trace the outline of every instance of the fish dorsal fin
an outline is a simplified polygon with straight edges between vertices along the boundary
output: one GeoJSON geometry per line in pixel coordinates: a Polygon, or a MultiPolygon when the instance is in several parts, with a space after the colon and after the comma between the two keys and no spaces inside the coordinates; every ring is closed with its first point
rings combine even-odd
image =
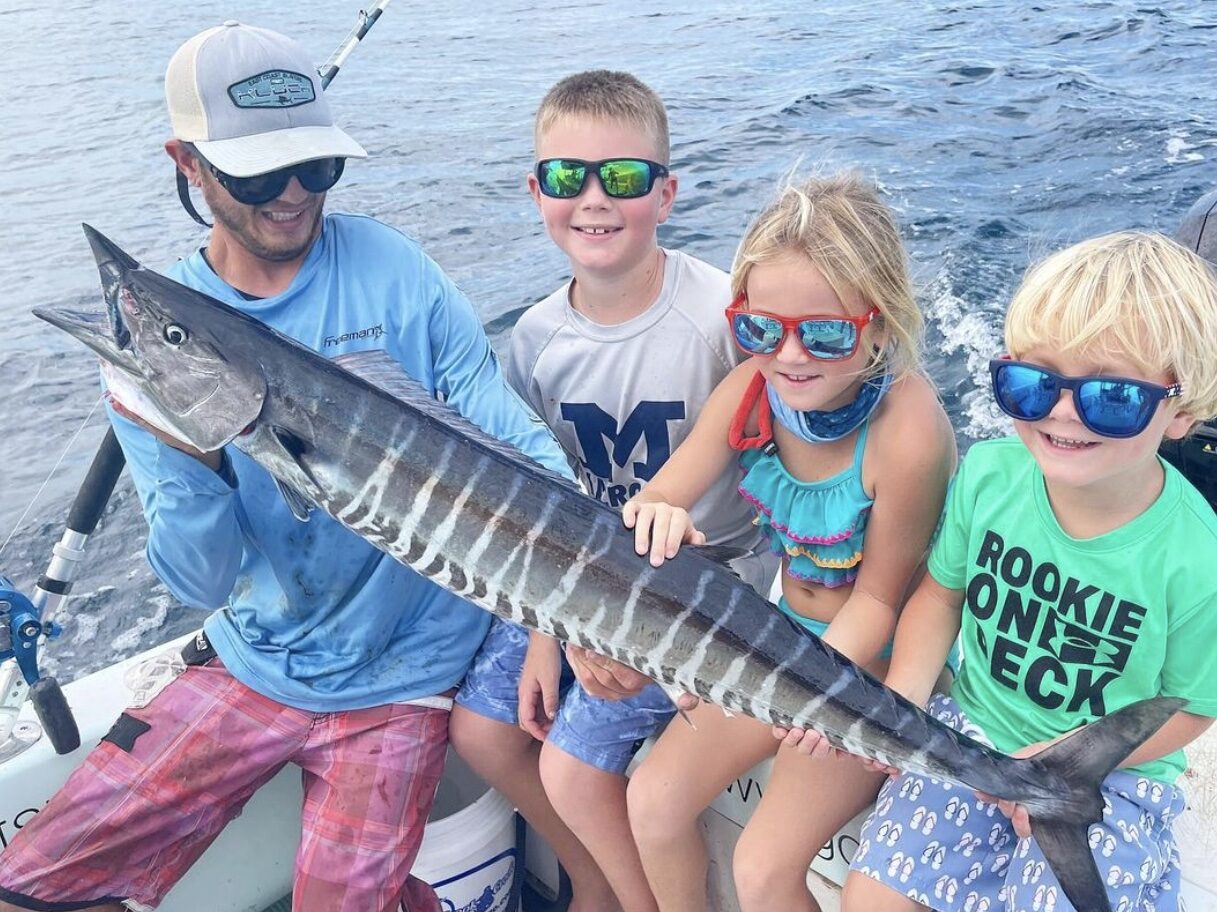
{"type": "Polygon", "coordinates": [[[721,564],[727,564],[732,561],[749,556],[751,552],[745,548],[721,545],[705,545],[697,547],[697,553],[708,559],[721,564]]]}
{"type": "Polygon", "coordinates": [[[752,552],[744,548],[721,545],[702,545],[695,548],[697,554],[720,565],[737,577],[741,576],[732,562],[739,559],[750,556],[752,552]]]}
{"type": "MultiPolygon", "coordinates": [[[[488,433],[464,417],[452,407],[434,398],[424,386],[406,373],[401,364],[387,352],[382,350],[371,350],[340,355],[332,359],[332,363],[397,399],[449,426],[495,452],[528,466],[573,489],[582,491],[572,480],[545,467],[514,446],[488,433]]],[[[533,421],[544,427],[544,422],[533,414],[527,404],[520,400],[521,406],[533,421]]],[[[516,395],[505,383],[505,387],[512,396],[516,395]]]]}

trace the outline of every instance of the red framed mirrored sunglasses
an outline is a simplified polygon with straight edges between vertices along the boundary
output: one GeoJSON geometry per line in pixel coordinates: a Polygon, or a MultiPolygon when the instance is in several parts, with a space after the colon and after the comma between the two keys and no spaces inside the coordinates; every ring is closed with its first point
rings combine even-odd
{"type": "Polygon", "coordinates": [[[788,333],[793,333],[809,356],[817,360],[832,361],[848,360],[856,352],[863,329],[881,314],[874,305],[864,316],[813,315],[786,317],[760,311],[745,309],[746,298],[740,294],[725,311],[736,346],[749,355],[767,356],[775,354],[782,344],[788,333]]]}

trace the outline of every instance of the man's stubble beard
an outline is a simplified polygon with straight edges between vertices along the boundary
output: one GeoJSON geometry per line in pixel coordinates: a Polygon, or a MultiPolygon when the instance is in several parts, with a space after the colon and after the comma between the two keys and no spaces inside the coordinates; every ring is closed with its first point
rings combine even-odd
{"type": "Polygon", "coordinates": [[[278,248],[269,246],[260,241],[256,229],[260,218],[259,207],[239,203],[218,183],[205,181],[200,188],[217,226],[221,226],[241,246],[255,256],[269,262],[284,262],[299,258],[307,252],[318,236],[324,206],[325,194],[314,194],[315,202],[310,198],[311,214],[311,224],[306,240],[289,248],[278,248]]]}

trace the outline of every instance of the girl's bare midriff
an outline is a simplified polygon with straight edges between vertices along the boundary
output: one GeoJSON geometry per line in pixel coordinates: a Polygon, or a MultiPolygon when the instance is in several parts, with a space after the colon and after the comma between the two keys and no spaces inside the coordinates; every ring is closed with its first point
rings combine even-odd
{"type": "MultiPolygon", "coordinates": [[[[849,470],[853,462],[858,430],[839,440],[810,446],[797,439],[781,423],[774,422],[773,432],[783,466],[788,474],[800,482],[813,483],[831,478],[849,470]]],[[[831,622],[852,592],[852,584],[831,588],[794,578],[787,573],[788,559],[783,559],[782,576],[782,591],[791,609],[799,615],[826,623],[831,622]]]]}
{"type": "Polygon", "coordinates": [[[831,588],[797,579],[790,576],[786,571],[787,563],[784,559],[782,571],[782,590],[788,604],[793,611],[801,616],[826,623],[831,622],[849,597],[853,588],[852,584],[831,588]]]}

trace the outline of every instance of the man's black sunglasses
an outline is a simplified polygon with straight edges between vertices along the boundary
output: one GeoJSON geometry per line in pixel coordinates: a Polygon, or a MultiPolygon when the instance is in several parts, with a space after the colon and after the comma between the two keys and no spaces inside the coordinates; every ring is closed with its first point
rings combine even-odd
{"type": "Polygon", "coordinates": [[[333,187],[341,177],[345,164],[345,158],[337,157],[312,160],[262,174],[246,177],[236,177],[221,171],[196,151],[196,155],[231,196],[240,203],[257,206],[267,203],[279,197],[285,190],[292,177],[296,177],[304,188],[311,193],[324,193],[333,187]]]}

